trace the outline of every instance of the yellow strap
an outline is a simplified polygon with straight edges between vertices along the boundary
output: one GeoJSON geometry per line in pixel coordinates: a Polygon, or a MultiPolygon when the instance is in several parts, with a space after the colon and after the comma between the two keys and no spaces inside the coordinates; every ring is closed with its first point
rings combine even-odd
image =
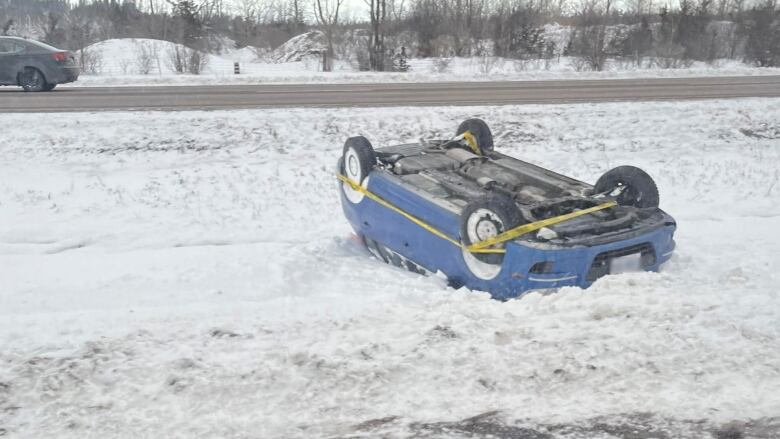
{"type": "Polygon", "coordinates": [[[482,154],[481,150],[475,137],[471,132],[467,130],[462,134],[464,139],[467,143],[474,153],[481,156],[482,154]]]}
{"type": "Polygon", "coordinates": [[[485,248],[508,241],[530,232],[584,215],[608,208],[616,206],[616,202],[612,201],[596,206],[551,218],[522,225],[485,240],[478,242],[466,247],[460,242],[450,237],[443,232],[406,212],[378,196],[342,174],[336,174],[338,179],[357,191],[381,205],[403,216],[424,229],[449,242],[472,253],[505,253],[506,249],[498,248],[485,248]]]}
{"type": "Polygon", "coordinates": [[[593,207],[550,218],[522,225],[514,228],[490,238],[470,245],[467,249],[471,251],[479,250],[486,247],[514,239],[527,233],[538,230],[545,227],[561,223],[577,217],[581,216],[618,205],[615,201],[610,201],[593,207]]]}
{"type": "MultiPolygon", "coordinates": [[[[369,191],[349,178],[341,174],[337,174],[337,178],[348,185],[354,190],[358,191],[379,204],[401,215],[424,229],[445,240],[463,249],[463,245],[458,241],[450,237],[444,233],[430,225],[406,212],[369,191]]],[[[476,253],[505,253],[505,249],[483,249],[474,251],[476,253]]]]}

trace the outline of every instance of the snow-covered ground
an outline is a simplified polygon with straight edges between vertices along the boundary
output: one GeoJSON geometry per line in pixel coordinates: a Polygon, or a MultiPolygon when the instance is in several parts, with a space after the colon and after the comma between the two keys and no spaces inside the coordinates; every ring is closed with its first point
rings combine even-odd
{"type": "Polygon", "coordinates": [[[753,99],[686,103],[617,103],[523,107],[272,110],[209,112],[4,115],[0,156],[0,436],[19,438],[282,438],[407,436],[458,437],[474,431],[526,437],[622,437],[701,438],[730,421],[746,422],[776,438],[780,395],[780,100],[753,99]],[[678,219],[678,252],[662,272],[605,277],[588,290],[569,288],[502,303],[481,293],[449,289],[440,278],[413,275],[372,260],[354,241],[340,210],[332,170],[346,136],[364,134],[378,144],[450,135],[461,120],[475,115],[490,121],[502,151],[590,182],[619,163],[641,166],[658,180],[663,207],[678,219]]]}
{"type": "Polygon", "coordinates": [[[680,77],[748,75],[779,75],[780,68],[755,68],[734,60],[719,60],[711,64],[696,62],[687,68],[663,69],[651,66],[650,60],[645,60],[643,68],[613,60],[608,63],[606,70],[601,72],[577,72],[575,59],[565,57],[556,58],[547,63],[541,60],[522,61],[495,57],[452,58],[446,59],[409,59],[409,72],[359,72],[353,62],[336,61],[333,72],[321,72],[320,59],[310,56],[294,62],[270,62],[269,58],[249,48],[234,50],[225,49],[220,55],[203,55],[209,59],[202,75],[176,74],[172,66],[170,54],[175,45],[166,41],[143,39],[116,39],[101,42],[89,47],[88,52],[97,62],[95,72],[83,74],[77,82],[66,86],[194,85],[276,83],[416,82],[457,81],[632,78],[641,77],[680,77]],[[234,75],[234,62],[239,62],[241,74],[234,75]],[[142,67],[148,74],[140,74],[142,67]],[[141,62],[150,56],[151,61],[141,62]]]}

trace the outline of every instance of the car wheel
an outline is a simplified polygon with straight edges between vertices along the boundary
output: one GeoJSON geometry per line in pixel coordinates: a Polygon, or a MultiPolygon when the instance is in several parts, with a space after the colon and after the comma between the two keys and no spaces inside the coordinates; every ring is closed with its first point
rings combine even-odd
{"type": "Polygon", "coordinates": [[[39,70],[28,66],[19,76],[19,85],[27,92],[37,92],[44,91],[47,84],[43,75],[39,70]]]}
{"type": "MultiPolygon", "coordinates": [[[[348,138],[343,149],[343,155],[340,161],[340,172],[350,180],[366,188],[368,183],[368,176],[373,168],[376,164],[376,156],[370,142],[363,136],[348,138]]],[[[365,196],[363,192],[355,189],[352,185],[346,182],[342,182],[341,186],[344,194],[349,201],[354,204],[360,203],[365,196]]]]}
{"type": "Polygon", "coordinates": [[[493,137],[491,131],[487,124],[483,120],[476,118],[464,120],[457,129],[457,135],[461,135],[468,130],[476,139],[479,150],[485,153],[494,150],[493,137]]]}
{"type": "Polygon", "coordinates": [[[599,194],[604,193],[608,195],[618,189],[623,189],[616,198],[619,205],[641,208],[654,208],[659,206],[659,195],[657,187],[652,178],[645,172],[641,169],[633,166],[620,166],[610,170],[600,177],[595,185],[594,192],[599,194]]]}
{"type": "Polygon", "coordinates": [[[365,137],[357,136],[348,138],[343,149],[343,162],[345,176],[357,183],[361,184],[371,171],[376,163],[376,156],[373,148],[371,144],[365,137]]]}
{"type": "MultiPolygon", "coordinates": [[[[516,204],[508,197],[497,195],[493,195],[488,197],[475,200],[466,205],[461,215],[461,238],[464,245],[469,246],[475,243],[488,239],[513,228],[524,222],[521,214],[516,204]]],[[[471,253],[477,260],[487,264],[500,265],[503,261],[504,253],[471,253]]],[[[489,247],[496,249],[505,247],[503,243],[489,247]]]]}
{"type": "Polygon", "coordinates": [[[51,84],[47,83],[44,88],[44,91],[51,91],[55,89],[57,85],[58,84],[51,84]]]}

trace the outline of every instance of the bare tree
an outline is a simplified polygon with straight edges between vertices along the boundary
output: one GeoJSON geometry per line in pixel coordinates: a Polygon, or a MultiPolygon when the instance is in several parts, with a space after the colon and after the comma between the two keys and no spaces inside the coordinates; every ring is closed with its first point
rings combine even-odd
{"type": "Polygon", "coordinates": [[[301,4],[301,0],[291,0],[291,13],[290,17],[291,21],[295,27],[293,28],[293,32],[297,32],[299,27],[303,27],[302,26],[304,22],[303,9],[301,4]]]}
{"type": "Polygon", "coordinates": [[[260,9],[260,4],[259,0],[235,0],[235,5],[237,9],[238,16],[246,18],[252,18],[256,17],[260,9]]]}
{"type": "Polygon", "coordinates": [[[48,12],[45,17],[45,22],[41,24],[41,29],[43,36],[43,41],[53,44],[57,44],[57,40],[61,38],[62,31],[60,27],[61,16],[53,12],[48,12]]]}
{"type": "Polygon", "coordinates": [[[136,52],[136,58],[135,62],[138,73],[144,75],[149,75],[155,66],[159,67],[160,60],[159,59],[159,49],[156,42],[149,43],[145,42],[138,45],[136,52]]]}
{"type": "Polygon", "coordinates": [[[371,32],[369,42],[369,66],[371,70],[378,71],[384,71],[386,54],[385,45],[385,23],[387,19],[387,0],[364,0],[369,7],[371,27],[371,32]]]}
{"type": "Polygon", "coordinates": [[[393,21],[398,22],[402,20],[405,16],[406,10],[405,8],[406,4],[406,0],[389,0],[387,3],[390,14],[393,21]]]}
{"type": "Polygon", "coordinates": [[[332,71],[332,66],[334,54],[334,41],[335,33],[339,25],[339,15],[340,9],[345,0],[313,0],[314,14],[317,22],[324,30],[327,42],[327,50],[323,64],[323,71],[332,71]]]}
{"type": "Polygon", "coordinates": [[[9,19],[3,24],[2,28],[1,32],[2,32],[0,35],[9,35],[9,32],[11,28],[12,28],[14,24],[14,20],[13,19],[9,19]]]}
{"type": "Polygon", "coordinates": [[[572,38],[572,54],[580,56],[592,70],[600,71],[604,69],[607,60],[606,41],[606,37],[607,19],[610,13],[612,0],[606,0],[603,4],[601,0],[588,0],[583,3],[582,8],[577,16],[578,22],[576,31],[572,38]]]}
{"type": "Polygon", "coordinates": [[[773,67],[780,66],[780,19],[780,12],[777,8],[776,0],[764,0],[764,2],[751,9],[745,22],[742,31],[746,36],[746,60],[760,67],[773,67]]]}

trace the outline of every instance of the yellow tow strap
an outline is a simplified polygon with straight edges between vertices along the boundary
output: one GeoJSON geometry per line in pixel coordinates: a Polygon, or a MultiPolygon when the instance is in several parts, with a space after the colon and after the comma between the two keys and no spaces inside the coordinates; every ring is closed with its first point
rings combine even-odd
{"type": "Polygon", "coordinates": [[[456,246],[463,248],[472,253],[505,253],[506,249],[498,248],[485,248],[514,239],[528,233],[584,215],[616,206],[616,202],[612,201],[589,208],[519,226],[485,240],[466,246],[432,226],[408,213],[368,190],[349,178],[341,174],[337,174],[338,179],[348,185],[354,190],[359,192],[381,205],[403,216],[424,229],[456,246]]]}
{"type": "Polygon", "coordinates": [[[487,239],[473,244],[468,247],[468,251],[477,251],[485,247],[508,241],[530,232],[538,230],[545,227],[561,223],[574,218],[615,206],[618,204],[614,201],[610,201],[593,207],[550,218],[519,226],[487,239]]]}
{"type": "Polygon", "coordinates": [[[482,152],[474,135],[470,131],[466,131],[462,134],[465,141],[475,154],[482,156],[482,152]]]}

